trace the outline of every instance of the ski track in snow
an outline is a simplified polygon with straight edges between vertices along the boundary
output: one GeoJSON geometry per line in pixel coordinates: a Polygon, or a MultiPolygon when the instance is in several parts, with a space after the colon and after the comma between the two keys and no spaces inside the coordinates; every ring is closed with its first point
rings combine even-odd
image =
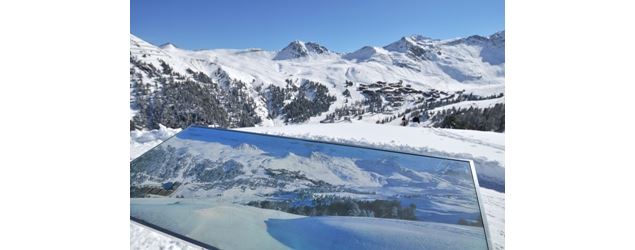
{"type": "MultiPolygon", "coordinates": [[[[386,139],[382,132],[390,133],[394,126],[381,125],[347,124],[349,128],[340,130],[337,125],[328,127],[328,125],[313,124],[281,127],[265,127],[243,128],[239,130],[290,136],[325,141],[355,144],[418,153],[425,153],[443,156],[474,159],[478,167],[479,161],[491,166],[484,169],[477,168],[477,172],[481,170],[491,172],[489,168],[502,169],[502,177],[504,182],[504,156],[492,154],[491,152],[504,154],[504,139],[504,134],[475,131],[466,131],[431,128],[410,128],[413,129],[428,130],[427,133],[436,135],[435,140],[412,141],[406,141],[398,139],[386,139]],[[464,145],[460,149],[464,152],[448,152],[448,143],[442,138],[461,141],[464,145]],[[356,129],[368,136],[355,139],[355,135],[350,133],[350,129],[356,129]],[[386,128],[386,131],[369,131],[369,128],[386,128]]],[[[480,189],[486,215],[492,245],[492,249],[504,249],[505,243],[505,194],[491,189],[481,187],[480,189]]],[[[130,221],[130,249],[200,249],[194,245],[130,221]]],[[[132,160],[180,131],[180,129],[171,129],[162,127],[158,130],[131,131],[130,152],[132,160]]]]}

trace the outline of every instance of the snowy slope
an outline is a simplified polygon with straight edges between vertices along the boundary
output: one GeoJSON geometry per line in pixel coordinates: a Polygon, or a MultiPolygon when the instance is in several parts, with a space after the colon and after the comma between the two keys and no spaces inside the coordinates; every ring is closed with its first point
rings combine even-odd
{"type": "MultiPolygon", "coordinates": [[[[309,125],[261,128],[245,128],[244,130],[264,132],[309,138],[359,144],[422,153],[464,158],[481,159],[475,161],[478,174],[488,176],[495,180],[504,182],[504,134],[488,132],[422,128],[408,128],[374,125],[358,123],[350,124],[326,125],[309,125]]],[[[483,199],[491,237],[495,249],[504,249],[504,217],[505,201],[504,194],[490,189],[481,188],[481,194],[483,199]]],[[[177,132],[164,129],[160,131],[131,131],[131,155],[139,155],[153,145],[157,144],[168,135],[177,132]],[[155,135],[163,133],[163,137],[155,135]],[[142,137],[142,141],[135,140],[142,137]]],[[[156,238],[166,242],[179,241],[168,237],[163,237],[144,227],[131,223],[131,247],[136,247],[148,244],[147,237],[156,238]]]]}

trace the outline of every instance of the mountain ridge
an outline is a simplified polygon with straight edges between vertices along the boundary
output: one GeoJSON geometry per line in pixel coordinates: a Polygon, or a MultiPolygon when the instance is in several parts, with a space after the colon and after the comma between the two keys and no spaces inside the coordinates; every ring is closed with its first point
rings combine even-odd
{"type": "MultiPolygon", "coordinates": [[[[402,39],[412,39],[422,41],[432,41],[450,43],[459,40],[465,39],[471,37],[480,37],[488,39],[502,39],[504,43],[505,30],[503,30],[487,35],[472,35],[464,37],[451,38],[445,39],[440,39],[434,38],[419,34],[414,34],[403,36],[398,40],[394,42],[396,42],[402,39]]],[[[283,48],[279,50],[268,50],[260,48],[235,48],[229,50],[257,50],[277,52],[281,51],[288,47],[294,43],[313,44],[320,46],[332,53],[343,54],[347,54],[356,51],[365,47],[385,47],[391,44],[383,45],[364,45],[358,49],[351,51],[343,51],[337,52],[332,50],[328,50],[326,46],[314,41],[306,41],[297,39],[291,41],[283,48]]],[[[161,44],[157,46],[151,43],[147,42],[138,36],[130,33],[130,35],[137,39],[153,45],[157,47],[161,47],[165,45],[171,45],[178,48],[173,42],[168,41],[161,44]]],[[[223,49],[225,48],[203,48],[199,49],[186,49],[184,50],[199,51],[207,51],[212,50],[223,49]]]]}

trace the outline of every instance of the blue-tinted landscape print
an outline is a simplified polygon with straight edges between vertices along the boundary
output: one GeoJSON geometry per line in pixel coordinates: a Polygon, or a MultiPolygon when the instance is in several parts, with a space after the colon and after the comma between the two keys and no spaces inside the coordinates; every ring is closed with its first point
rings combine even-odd
{"type": "Polygon", "coordinates": [[[131,216],[173,232],[221,249],[488,249],[475,187],[469,163],[462,161],[271,136],[199,127],[190,127],[131,162],[131,216]]]}

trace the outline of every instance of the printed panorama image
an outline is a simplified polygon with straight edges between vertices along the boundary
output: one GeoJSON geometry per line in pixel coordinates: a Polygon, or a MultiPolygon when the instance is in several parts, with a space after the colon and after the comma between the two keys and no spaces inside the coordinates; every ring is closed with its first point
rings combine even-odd
{"type": "Polygon", "coordinates": [[[208,245],[222,249],[332,249],[336,248],[359,249],[487,249],[487,243],[470,162],[334,144],[323,143],[273,136],[192,126],[186,129],[131,162],[130,175],[131,217],[208,245]]]}

